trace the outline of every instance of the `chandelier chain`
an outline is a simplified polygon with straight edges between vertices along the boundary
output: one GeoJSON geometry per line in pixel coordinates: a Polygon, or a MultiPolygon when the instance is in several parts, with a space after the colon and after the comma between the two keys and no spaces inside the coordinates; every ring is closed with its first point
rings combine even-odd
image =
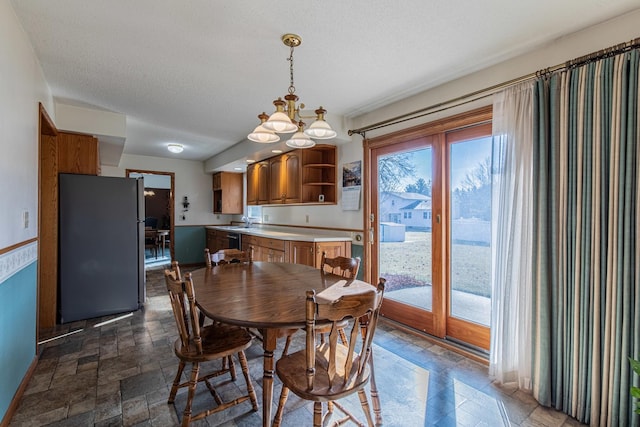
{"type": "Polygon", "coordinates": [[[294,80],[293,61],[294,46],[292,44],[290,47],[290,55],[288,59],[287,59],[290,63],[290,85],[288,89],[289,94],[294,94],[295,92],[294,80]]]}

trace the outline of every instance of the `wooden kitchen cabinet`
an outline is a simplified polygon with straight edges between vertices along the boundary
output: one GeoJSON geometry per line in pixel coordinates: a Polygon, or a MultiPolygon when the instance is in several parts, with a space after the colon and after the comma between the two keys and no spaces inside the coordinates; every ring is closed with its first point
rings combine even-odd
{"type": "Polygon", "coordinates": [[[254,260],[258,261],[275,262],[286,262],[286,242],[282,240],[262,237],[256,237],[254,251],[256,257],[254,260]]]}
{"type": "Polygon", "coordinates": [[[315,267],[320,268],[321,263],[322,253],[326,252],[326,257],[333,258],[338,256],[351,257],[351,241],[334,241],[330,242],[315,242],[315,267]]]}
{"type": "Polygon", "coordinates": [[[223,214],[243,214],[243,176],[241,173],[221,172],[213,174],[213,212],[223,214]]]}
{"type": "Polygon", "coordinates": [[[335,146],[323,144],[307,149],[294,150],[251,165],[247,167],[247,205],[305,203],[320,203],[337,204],[337,150],[335,146]]]}
{"type": "Polygon", "coordinates": [[[327,257],[332,258],[338,256],[351,257],[351,241],[345,241],[315,242],[297,241],[291,241],[289,244],[289,262],[298,264],[302,264],[312,266],[316,268],[320,268],[322,255],[323,251],[327,253],[327,257]]]}
{"type": "Polygon", "coordinates": [[[206,229],[206,245],[205,247],[209,249],[210,253],[214,253],[212,252],[211,252],[214,248],[216,244],[215,241],[215,230],[210,229],[206,229]]]}
{"type": "Polygon", "coordinates": [[[269,203],[269,160],[250,164],[247,168],[247,205],[257,205],[269,203]]]}
{"type": "Polygon", "coordinates": [[[290,242],[289,262],[292,263],[306,265],[310,266],[315,267],[315,259],[314,246],[315,246],[313,242],[294,241],[290,242]]]}
{"type": "Polygon", "coordinates": [[[270,159],[269,160],[269,203],[276,204],[297,203],[301,202],[301,176],[300,172],[301,160],[301,150],[295,150],[270,159]]]}
{"type": "Polygon", "coordinates": [[[302,195],[302,203],[322,203],[337,204],[336,191],[337,174],[336,167],[336,147],[331,145],[317,145],[313,147],[302,151],[302,167],[301,171],[302,195]]]}
{"type": "Polygon", "coordinates": [[[59,132],[57,136],[58,168],[58,173],[63,173],[93,175],[97,175],[100,173],[99,152],[98,139],[91,135],[66,132],[59,132]]]}
{"type": "Polygon", "coordinates": [[[209,250],[211,254],[223,249],[227,248],[228,244],[227,232],[222,230],[208,229],[206,231],[206,246],[209,250]]]}

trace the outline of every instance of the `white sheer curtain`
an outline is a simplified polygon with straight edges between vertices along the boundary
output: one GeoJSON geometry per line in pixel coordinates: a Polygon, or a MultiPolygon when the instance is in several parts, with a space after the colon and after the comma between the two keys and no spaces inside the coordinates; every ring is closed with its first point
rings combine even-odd
{"type": "Polygon", "coordinates": [[[490,366],[490,375],[503,384],[517,383],[519,388],[531,390],[531,360],[532,356],[531,323],[532,278],[531,271],[532,247],[532,220],[533,114],[533,82],[527,82],[504,90],[495,95],[493,107],[493,174],[492,197],[492,304],[490,366]]]}

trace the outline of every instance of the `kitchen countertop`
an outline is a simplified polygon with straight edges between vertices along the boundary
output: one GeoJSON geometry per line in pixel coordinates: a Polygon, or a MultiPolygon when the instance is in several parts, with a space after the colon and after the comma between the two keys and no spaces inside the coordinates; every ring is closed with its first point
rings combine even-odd
{"type": "Polygon", "coordinates": [[[227,231],[260,237],[272,238],[281,240],[300,241],[318,242],[337,241],[352,241],[351,233],[344,231],[320,230],[315,230],[291,227],[253,225],[247,228],[241,225],[214,225],[205,227],[209,229],[227,231]]]}

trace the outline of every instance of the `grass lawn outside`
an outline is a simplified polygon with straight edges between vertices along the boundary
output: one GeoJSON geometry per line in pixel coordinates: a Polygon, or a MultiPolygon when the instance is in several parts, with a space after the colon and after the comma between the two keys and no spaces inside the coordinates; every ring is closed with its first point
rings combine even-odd
{"type": "MultiPolygon", "coordinates": [[[[386,293],[396,290],[424,286],[431,286],[432,282],[431,272],[432,268],[432,261],[431,257],[432,249],[431,232],[421,231],[405,231],[405,242],[381,242],[380,247],[380,276],[387,279],[386,293]]],[[[451,268],[450,281],[452,289],[480,296],[491,297],[490,269],[491,265],[491,248],[487,246],[455,243],[451,245],[451,268]]]]}

